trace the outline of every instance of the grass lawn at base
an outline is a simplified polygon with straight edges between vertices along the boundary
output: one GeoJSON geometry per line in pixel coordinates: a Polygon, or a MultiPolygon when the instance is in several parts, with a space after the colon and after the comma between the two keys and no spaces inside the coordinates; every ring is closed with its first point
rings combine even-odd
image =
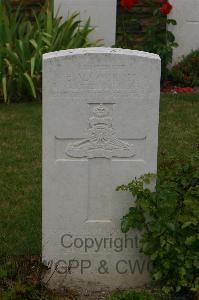
{"type": "Polygon", "coordinates": [[[0,105],[0,238],[0,255],[18,255],[39,254],[41,250],[41,104],[35,103],[24,103],[22,104],[0,105]]]}
{"type": "Polygon", "coordinates": [[[162,95],[160,105],[160,113],[159,136],[158,163],[158,171],[160,172],[162,168],[169,164],[171,168],[175,161],[183,162],[189,160],[195,153],[199,151],[199,94],[181,94],[171,95],[162,95]]]}
{"type": "MultiPolygon", "coordinates": [[[[0,207],[0,255],[39,255],[41,252],[41,104],[35,103],[21,103],[23,104],[0,105],[0,207]]],[[[158,166],[160,171],[165,165],[172,164],[176,160],[184,161],[190,158],[197,151],[197,144],[199,144],[199,94],[190,94],[184,95],[165,95],[161,96],[160,115],[159,142],[158,166]]]]}

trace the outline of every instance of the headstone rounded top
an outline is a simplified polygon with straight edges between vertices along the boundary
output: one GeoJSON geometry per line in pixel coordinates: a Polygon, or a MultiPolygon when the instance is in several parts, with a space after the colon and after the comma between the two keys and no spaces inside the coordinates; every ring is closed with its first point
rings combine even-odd
{"type": "Polygon", "coordinates": [[[51,267],[47,280],[52,279],[49,285],[53,288],[58,288],[62,285],[67,287],[71,285],[79,290],[109,290],[117,288],[126,288],[144,285],[149,282],[149,260],[139,253],[139,244],[140,236],[137,231],[131,233],[128,237],[122,234],[120,227],[121,216],[128,212],[133,200],[129,193],[119,193],[115,190],[118,185],[132,181],[132,178],[137,178],[146,173],[157,173],[157,167],[159,105],[161,64],[158,55],[125,49],[103,48],[94,48],[74,49],[45,54],[43,66],[43,98],[42,102],[43,114],[43,237],[42,257],[45,264],[51,267]]]}
{"type": "Polygon", "coordinates": [[[47,53],[43,55],[43,59],[45,60],[57,58],[77,55],[96,54],[117,54],[130,56],[146,58],[156,60],[160,60],[160,59],[159,55],[142,51],[126,49],[118,48],[97,47],[96,47],[91,47],[87,48],[80,48],[64,50],[53,52],[47,53]]]}

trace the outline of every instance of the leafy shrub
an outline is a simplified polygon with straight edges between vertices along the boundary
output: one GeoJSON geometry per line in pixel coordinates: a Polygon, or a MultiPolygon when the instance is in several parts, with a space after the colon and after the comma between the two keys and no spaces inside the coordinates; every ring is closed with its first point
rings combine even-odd
{"type": "Polygon", "coordinates": [[[92,30],[90,27],[90,19],[80,28],[80,22],[77,18],[79,13],[72,14],[64,23],[61,18],[53,17],[52,0],[47,1],[45,6],[38,15],[33,11],[31,19],[23,14],[20,7],[14,12],[9,4],[9,1],[3,0],[0,3],[0,98],[3,98],[5,102],[15,101],[21,99],[25,100],[30,99],[36,99],[40,97],[41,93],[41,80],[42,58],[42,54],[53,51],[71,48],[75,48],[88,47],[92,45],[88,40],[88,35],[92,30]]]}
{"type": "Polygon", "coordinates": [[[189,55],[185,57],[177,64],[172,68],[171,73],[172,79],[175,84],[185,86],[199,86],[199,50],[195,50],[197,51],[192,51],[189,55]]]}
{"type": "Polygon", "coordinates": [[[121,224],[122,231],[126,232],[131,228],[135,228],[143,231],[141,246],[141,251],[150,257],[153,266],[152,271],[152,278],[163,286],[165,292],[187,292],[199,290],[199,195],[199,156],[197,155],[189,164],[179,167],[178,171],[171,171],[157,179],[157,184],[155,192],[150,191],[148,184],[154,179],[154,175],[148,174],[134,180],[126,185],[119,186],[117,190],[131,192],[135,200],[135,205],[131,207],[128,214],[123,217],[121,224]]]}

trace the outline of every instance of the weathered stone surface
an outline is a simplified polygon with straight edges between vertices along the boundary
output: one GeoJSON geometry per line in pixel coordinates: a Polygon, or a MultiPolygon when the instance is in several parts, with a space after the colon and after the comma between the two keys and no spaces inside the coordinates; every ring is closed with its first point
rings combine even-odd
{"type": "Polygon", "coordinates": [[[148,281],[148,260],[139,253],[139,236],[138,232],[131,232],[127,237],[120,232],[120,220],[132,204],[131,195],[114,191],[117,186],[150,171],[156,174],[157,162],[159,105],[160,60],[157,55],[143,52],[129,50],[105,48],[89,48],[63,51],[45,54],[43,61],[43,261],[51,266],[51,278],[49,282],[53,287],[61,285],[85,287],[91,289],[140,286],[148,281]],[[57,262],[57,268],[53,273],[57,262]]]}
{"type": "Polygon", "coordinates": [[[64,20],[67,19],[69,13],[80,12],[80,19],[85,22],[91,16],[91,27],[95,29],[89,36],[91,40],[96,40],[100,39],[102,44],[105,46],[111,46],[115,44],[116,20],[116,12],[117,0],[54,0],[54,10],[56,15],[58,11],[58,15],[63,17],[64,20]]]}

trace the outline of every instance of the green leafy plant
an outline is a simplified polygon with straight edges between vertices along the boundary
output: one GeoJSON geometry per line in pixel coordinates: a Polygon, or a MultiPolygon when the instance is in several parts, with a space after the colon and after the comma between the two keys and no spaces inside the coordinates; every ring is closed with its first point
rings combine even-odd
{"type": "Polygon", "coordinates": [[[168,0],[160,1],[148,3],[151,15],[145,25],[144,21],[145,11],[144,0],[120,0],[119,3],[119,13],[117,31],[117,41],[116,46],[127,48],[136,49],[154,53],[160,55],[162,63],[162,81],[166,79],[169,73],[168,64],[172,62],[173,49],[179,45],[175,41],[175,37],[169,29],[168,25],[175,25],[177,24],[175,20],[168,17],[172,7],[168,0]]]}
{"type": "Polygon", "coordinates": [[[185,57],[177,64],[172,68],[171,73],[172,80],[175,84],[183,86],[199,86],[199,67],[198,69],[199,61],[199,50],[195,50],[185,57]]]}
{"type": "Polygon", "coordinates": [[[121,224],[122,231],[127,232],[130,228],[135,228],[143,232],[141,243],[141,251],[145,254],[149,256],[152,262],[152,278],[158,283],[162,285],[165,292],[195,292],[199,290],[199,199],[199,157],[197,154],[189,164],[179,167],[178,171],[169,171],[164,175],[157,179],[156,191],[151,191],[149,185],[154,178],[153,174],[147,174],[133,181],[126,185],[118,186],[117,191],[127,191],[131,193],[135,200],[134,205],[129,209],[129,213],[123,217],[121,224]]]}
{"type": "Polygon", "coordinates": [[[144,51],[146,51],[158,54],[161,57],[162,75],[161,79],[164,80],[168,77],[169,73],[168,65],[173,62],[172,61],[173,53],[173,49],[177,47],[178,45],[175,41],[175,37],[173,33],[169,30],[168,29],[168,24],[175,25],[177,24],[175,20],[167,18],[164,14],[163,16],[158,8],[154,12],[154,21],[146,30],[145,42],[143,48],[144,51]]]}
{"type": "Polygon", "coordinates": [[[33,10],[31,18],[23,14],[20,7],[14,12],[8,1],[2,0],[0,2],[0,98],[6,102],[40,98],[41,92],[41,83],[42,55],[45,53],[65,49],[87,47],[97,44],[88,41],[88,35],[92,30],[90,26],[90,19],[80,28],[80,22],[78,19],[78,13],[71,14],[66,21],[62,22],[62,18],[53,17],[52,0],[47,1],[45,6],[38,15],[33,10]]]}

